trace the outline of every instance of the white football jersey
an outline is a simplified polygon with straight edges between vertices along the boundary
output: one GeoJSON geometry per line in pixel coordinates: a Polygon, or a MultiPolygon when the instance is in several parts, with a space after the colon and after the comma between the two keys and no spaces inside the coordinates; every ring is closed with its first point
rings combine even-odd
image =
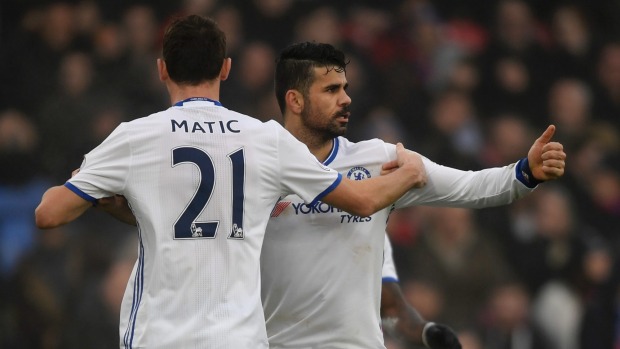
{"type": "MultiPolygon", "coordinates": [[[[262,294],[268,333],[271,348],[384,348],[380,317],[380,300],[386,224],[391,208],[387,208],[367,217],[354,216],[323,203],[310,207],[294,194],[279,201],[273,211],[269,222],[261,256],[262,294]]],[[[517,164],[473,172],[445,167],[423,158],[429,180],[424,188],[411,190],[395,203],[396,208],[414,205],[431,205],[461,207],[484,207],[509,203],[533,190],[517,179],[517,164]]],[[[376,139],[356,143],[339,136],[334,142],[332,152],[324,164],[340,172],[343,176],[359,180],[379,176],[382,164],[396,157],[395,146],[376,139]]]]}
{"type": "Polygon", "coordinates": [[[265,230],[271,210],[281,196],[297,192],[308,204],[330,192],[340,181],[341,175],[319,163],[306,147],[275,121],[265,123],[222,107],[220,103],[194,97],[164,111],[120,125],[102,144],[87,154],[78,174],[65,185],[88,200],[119,194],[126,197],[137,219],[139,231],[139,256],[127,286],[121,308],[120,329],[120,344],[122,348],[203,348],[252,349],[268,347],[260,295],[259,258],[265,230]]]}

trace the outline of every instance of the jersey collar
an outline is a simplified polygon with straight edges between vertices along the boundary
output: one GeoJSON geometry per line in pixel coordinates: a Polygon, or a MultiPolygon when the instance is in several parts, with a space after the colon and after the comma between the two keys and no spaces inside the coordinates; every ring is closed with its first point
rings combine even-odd
{"type": "Polygon", "coordinates": [[[334,160],[337,155],[339,147],[339,138],[337,137],[333,139],[331,152],[330,153],[326,160],[323,163],[323,165],[328,165],[334,160]]]}
{"type": "Polygon", "coordinates": [[[186,104],[193,102],[207,102],[207,104],[209,104],[217,106],[222,106],[222,105],[219,101],[210,99],[205,97],[191,97],[178,102],[174,104],[174,106],[179,107],[183,106],[186,104]]]}

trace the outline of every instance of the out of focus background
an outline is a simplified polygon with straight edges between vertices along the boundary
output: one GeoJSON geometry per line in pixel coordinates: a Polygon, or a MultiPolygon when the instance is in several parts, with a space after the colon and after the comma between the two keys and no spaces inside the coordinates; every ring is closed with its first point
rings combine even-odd
{"type": "MultiPolygon", "coordinates": [[[[466,170],[506,165],[525,156],[532,141],[551,123],[557,126],[556,140],[563,142],[568,158],[565,178],[540,186],[531,196],[507,207],[479,210],[416,207],[393,213],[388,226],[404,294],[426,319],[446,323],[458,331],[465,349],[539,349],[620,348],[620,297],[618,261],[620,246],[620,1],[610,0],[540,1],[532,0],[387,0],[377,1],[245,0],[127,1],[119,0],[1,0],[0,5],[0,348],[117,348],[119,304],[137,252],[135,231],[94,210],[68,226],[43,232],[34,227],[33,212],[47,186],[63,183],[81,163],[82,156],[106,137],[117,124],[169,107],[166,91],[157,78],[156,65],[163,29],[174,15],[197,13],[214,17],[227,34],[233,68],[230,79],[223,83],[221,102],[227,107],[265,120],[280,119],[272,84],[275,56],[289,43],[307,40],[330,43],[346,52],[350,61],[347,72],[353,102],[349,138],[355,140],[378,137],[390,142],[398,141],[441,164],[466,170]]],[[[404,344],[386,334],[388,349],[406,349],[404,344]]]]}

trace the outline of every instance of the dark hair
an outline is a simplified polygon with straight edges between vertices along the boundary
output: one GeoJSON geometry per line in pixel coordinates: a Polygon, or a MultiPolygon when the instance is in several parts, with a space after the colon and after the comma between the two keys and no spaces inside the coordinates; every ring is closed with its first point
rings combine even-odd
{"type": "Polygon", "coordinates": [[[317,67],[325,67],[328,71],[332,68],[339,72],[346,72],[346,66],[349,62],[345,60],[345,54],[331,45],[325,43],[303,42],[290,45],[282,51],[276,61],[275,80],[275,88],[276,98],[283,115],[286,107],[285,96],[287,91],[293,89],[300,91],[306,97],[310,86],[314,80],[314,73],[313,69],[317,67]]]}
{"type": "Polygon", "coordinates": [[[209,18],[197,15],[188,15],[190,16],[174,19],[166,29],[163,39],[163,56],[169,76],[175,82],[181,84],[197,85],[205,81],[213,80],[219,76],[226,54],[226,40],[224,32],[220,29],[215,21],[209,18]]]}

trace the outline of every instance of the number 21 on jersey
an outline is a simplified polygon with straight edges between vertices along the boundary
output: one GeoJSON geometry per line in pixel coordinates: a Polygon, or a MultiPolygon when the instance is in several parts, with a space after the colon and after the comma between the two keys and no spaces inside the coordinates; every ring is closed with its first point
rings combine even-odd
{"type": "MultiPolygon", "coordinates": [[[[172,149],[172,167],[182,164],[191,164],[198,168],[200,175],[200,180],[192,198],[174,224],[174,234],[176,239],[215,238],[218,230],[219,220],[196,221],[198,217],[208,204],[214,190],[216,169],[210,155],[201,149],[194,147],[181,147],[172,149]]],[[[244,188],[245,180],[245,164],[244,149],[241,148],[227,155],[232,169],[232,180],[231,184],[232,202],[231,232],[227,235],[229,239],[244,239],[243,222],[244,188]]]]}

